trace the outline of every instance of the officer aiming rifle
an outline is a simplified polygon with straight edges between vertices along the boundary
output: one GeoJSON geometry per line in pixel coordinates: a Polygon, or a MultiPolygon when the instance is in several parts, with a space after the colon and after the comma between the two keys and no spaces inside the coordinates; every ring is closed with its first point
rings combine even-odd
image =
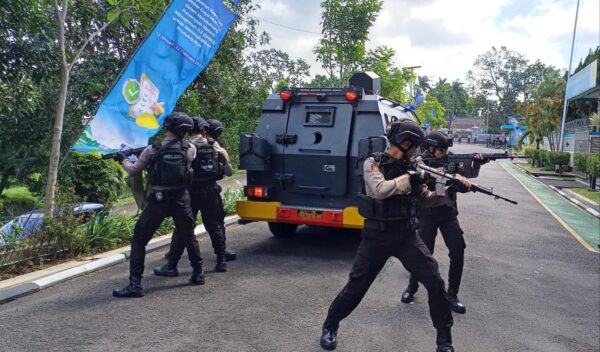
{"type": "Polygon", "coordinates": [[[122,150],[115,152],[102,155],[102,159],[112,159],[119,162],[123,160],[131,157],[131,155],[135,155],[134,159],[140,156],[140,155],[146,147],[135,148],[131,149],[124,149],[126,145],[122,145],[122,150]]]}
{"type": "MultiPolygon", "coordinates": [[[[457,177],[453,175],[428,166],[422,163],[416,163],[414,172],[420,172],[425,174],[420,177],[426,178],[428,174],[432,176],[436,176],[436,184],[441,184],[445,186],[455,186],[462,187],[464,186],[461,180],[457,177]]],[[[493,189],[491,189],[478,185],[474,183],[470,183],[470,187],[467,189],[472,192],[479,192],[487,195],[492,196],[496,199],[500,199],[516,205],[518,204],[518,202],[493,193],[493,189]]]]}

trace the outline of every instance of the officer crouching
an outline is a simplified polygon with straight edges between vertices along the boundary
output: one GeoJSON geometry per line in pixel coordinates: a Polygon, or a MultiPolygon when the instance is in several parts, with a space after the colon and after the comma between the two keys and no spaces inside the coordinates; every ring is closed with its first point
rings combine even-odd
{"type": "MultiPolygon", "coordinates": [[[[191,141],[198,151],[192,165],[193,171],[193,181],[189,188],[191,199],[192,214],[195,220],[200,211],[204,226],[210,237],[214,251],[217,257],[217,262],[215,268],[216,272],[226,272],[226,261],[235,260],[236,255],[226,250],[225,228],[224,223],[225,211],[220,193],[221,188],[216,181],[223,178],[223,175],[231,176],[233,172],[227,151],[218,144],[217,140],[223,131],[223,126],[218,120],[212,119],[206,121],[199,116],[192,119],[194,124],[191,141]]],[[[166,257],[167,263],[161,267],[153,269],[156,276],[178,276],[177,265],[185,248],[193,244],[175,230],[170,249],[166,257]]]]}
{"type": "Polygon", "coordinates": [[[359,210],[365,219],[361,242],[354,260],[348,282],[330,306],[327,317],[323,325],[323,332],[320,343],[324,349],[331,350],[336,349],[338,324],[357,307],[378,274],[391,256],[397,257],[408,271],[424,284],[429,294],[430,315],[437,332],[437,352],[453,352],[450,328],[454,324],[446,295],[444,282],[440,276],[437,263],[425,245],[417,234],[417,207],[420,199],[434,197],[435,193],[431,192],[422,184],[427,176],[410,172],[410,159],[424,137],[421,127],[410,119],[393,123],[387,135],[390,145],[386,153],[381,153],[368,157],[363,164],[365,193],[359,202],[359,210]]]}
{"type": "Polygon", "coordinates": [[[134,228],[134,234],[131,242],[130,265],[130,284],[122,289],[113,291],[113,297],[143,297],[143,291],[141,281],[144,270],[145,248],[153,235],[166,217],[172,217],[175,224],[175,232],[192,244],[188,249],[188,254],[193,271],[190,282],[199,285],[204,284],[205,280],[202,268],[202,260],[198,244],[194,236],[195,220],[192,213],[190,198],[187,188],[191,175],[191,164],[196,155],[196,149],[193,144],[182,140],[186,133],[191,132],[193,125],[192,119],[184,113],[174,112],[165,118],[164,125],[167,130],[165,139],[160,143],[153,144],[144,149],[136,163],[126,159],[124,154],[119,154],[119,160],[129,175],[137,175],[148,167],[150,183],[152,190],[149,196],[147,205],[142,212],[134,228]]]}

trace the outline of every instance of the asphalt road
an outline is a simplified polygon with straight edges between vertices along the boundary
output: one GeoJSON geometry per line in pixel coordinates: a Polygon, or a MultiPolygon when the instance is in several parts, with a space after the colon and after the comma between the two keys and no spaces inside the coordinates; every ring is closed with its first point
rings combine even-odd
{"type": "MultiPolygon", "coordinates": [[[[0,306],[0,351],[319,351],[320,328],[329,304],[345,283],[359,239],[356,233],[303,227],[294,238],[282,240],[271,237],[264,223],[228,227],[228,244],[238,252],[238,260],[229,264],[228,273],[214,273],[214,257],[207,237],[202,239],[201,248],[206,257],[207,281],[203,287],[186,284],[191,270],[185,261],[180,264],[181,277],[163,278],[151,275],[151,268],[162,264],[165,250],[150,254],[147,259],[146,296],[140,299],[114,299],[111,290],[123,286],[127,280],[128,262],[56,286],[0,306]]],[[[454,344],[457,351],[599,351],[599,256],[586,250],[509,175],[498,164],[490,163],[482,171],[477,182],[519,202],[516,206],[478,194],[460,195],[460,217],[467,243],[465,272],[460,296],[467,306],[467,315],[455,315],[454,344]]],[[[338,351],[433,351],[435,335],[429,317],[425,290],[420,291],[414,304],[400,304],[400,295],[407,283],[408,275],[397,259],[390,259],[360,306],[341,324],[338,351]]],[[[442,272],[447,276],[447,252],[440,238],[436,251],[442,272]]],[[[455,152],[483,149],[469,145],[458,145],[455,152]]]]}

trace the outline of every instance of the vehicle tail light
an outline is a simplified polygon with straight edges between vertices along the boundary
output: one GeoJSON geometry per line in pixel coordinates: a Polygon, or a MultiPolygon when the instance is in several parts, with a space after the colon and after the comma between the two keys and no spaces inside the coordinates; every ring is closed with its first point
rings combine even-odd
{"type": "Polygon", "coordinates": [[[359,92],[352,88],[349,88],[345,93],[345,97],[348,101],[352,102],[358,99],[359,97],[359,92]]]}
{"type": "Polygon", "coordinates": [[[292,91],[289,89],[284,89],[280,91],[279,95],[282,100],[287,101],[291,99],[293,95],[292,91]]]}
{"type": "Polygon", "coordinates": [[[245,189],[245,193],[247,197],[252,198],[268,198],[269,196],[268,188],[263,186],[246,186],[245,189]]]}

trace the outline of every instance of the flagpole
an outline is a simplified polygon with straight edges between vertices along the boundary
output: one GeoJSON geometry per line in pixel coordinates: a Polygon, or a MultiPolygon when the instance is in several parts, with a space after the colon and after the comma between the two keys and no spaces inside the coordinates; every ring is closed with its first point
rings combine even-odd
{"type": "Polygon", "coordinates": [[[559,144],[559,151],[564,151],[563,143],[564,145],[564,132],[565,126],[566,116],[568,105],[567,93],[567,89],[571,72],[574,47],[574,43],[576,34],[578,15],[580,0],[577,0],[576,14],[575,19],[572,41],[570,56],[569,66],[567,74],[567,78],[565,90],[563,109],[561,124],[559,144]]]}

